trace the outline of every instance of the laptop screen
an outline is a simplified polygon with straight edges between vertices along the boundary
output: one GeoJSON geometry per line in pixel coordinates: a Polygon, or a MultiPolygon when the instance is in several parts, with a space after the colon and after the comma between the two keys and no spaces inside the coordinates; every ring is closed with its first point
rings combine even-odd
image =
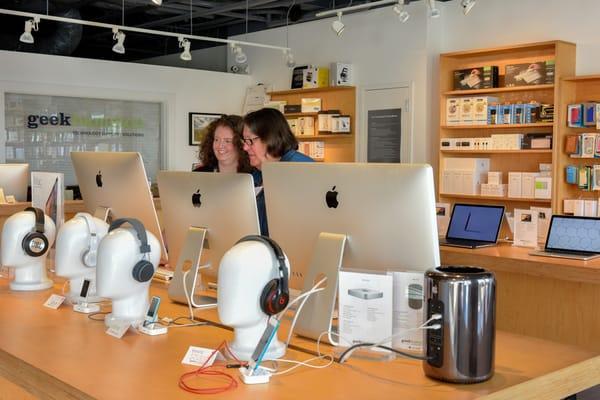
{"type": "Polygon", "coordinates": [[[600,218],[586,217],[563,216],[553,215],[546,243],[545,249],[549,251],[555,250],[562,251],[594,253],[600,253],[600,218]]]}
{"type": "Polygon", "coordinates": [[[498,235],[501,224],[504,211],[504,206],[494,206],[463,204],[455,204],[452,213],[446,237],[448,239],[463,239],[495,243],[498,235]]]}

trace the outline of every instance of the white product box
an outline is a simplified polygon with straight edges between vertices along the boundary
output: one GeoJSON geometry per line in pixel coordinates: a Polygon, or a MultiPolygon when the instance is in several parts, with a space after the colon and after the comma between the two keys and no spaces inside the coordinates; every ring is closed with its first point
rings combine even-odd
{"type": "Polygon", "coordinates": [[[330,86],[353,86],[353,68],[352,64],[339,62],[335,62],[330,64],[330,86]]]}
{"type": "Polygon", "coordinates": [[[312,142],[314,146],[314,158],[319,159],[324,159],[325,157],[325,143],[322,141],[315,141],[317,142],[312,142]]]}
{"type": "Polygon", "coordinates": [[[301,112],[304,113],[315,113],[321,111],[321,99],[319,98],[302,98],[301,101],[301,112]]]}
{"type": "Polygon", "coordinates": [[[446,102],[446,125],[460,125],[460,98],[448,98],[446,102]]]}
{"type": "Polygon", "coordinates": [[[506,143],[504,135],[498,134],[492,134],[490,138],[491,144],[491,149],[496,150],[501,150],[505,149],[506,145],[506,143]]]}
{"type": "Polygon", "coordinates": [[[485,176],[485,174],[478,174],[473,170],[464,170],[461,174],[462,177],[461,182],[461,187],[459,193],[462,194],[475,195],[479,193],[481,182],[482,184],[482,175],[485,176]]]}
{"type": "Polygon", "coordinates": [[[563,204],[563,213],[566,214],[572,214],[574,213],[575,205],[575,200],[571,199],[564,199],[563,204]]]}
{"type": "Polygon", "coordinates": [[[450,194],[454,192],[451,190],[452,186],[452,171],[448,170],[443,170],[442,173],[442,178],[440,192],[442,193],[446,193],[450,194]]]}
{"type": "Polygon", "coordinates": [[[450,188],[451,192],[449,193],[461,193],[462,189],[462,171],[460,170],[451,170],[450,173],[451,173],[450,178],[450,188]]]}
{"type": "Polygon", "coordinates": [[[296,135],[298,135],[297,131],[297,127],[298,121],[295,117],[294,119],[287,119],[287,121],[293,134],[296,135]]]}
{"type": "Polygon", "coordinates": [[[297,135],[302,136],[314,136],[315,132],[314,131],[314,119],[311,117],[300,117],[299,119],[298,117],[297,130],[297,135]]]}
{"type": "Polygon", "coordinates": [[[522,197],[522,172],[508,172],[508,197],[514,198],[518,198],[522,197]]]}
{"type": "Polygon", "coordinates": [[[541,199],[550,199],[552,190],[552,177],[535,177],[535,185],[534,198],[541,199]]]}
{"type": "Polygon", "coordinates": [[[531,172],[522,172],[521,192],[521,196],[525,198],[534,198],[535,190],[534,192],[535,184],[535,179],[540,174],[531,172]]]}
{"type": "Polygon", "coordinates": [[[596,200],[584,200],[584,216],[589,217],[596,217],[597,215],[597,211],[598,201],[596,200]]]}
{"type": "Polygon", "coordinates": [[[443,150],[455,150],[456,148],[456,143],[457,139],[453,138],[446,138],[444,139],[440,139],[440,149],[443,150]]]}
{"type": "Polygon", "coordinates": [[[445,158],[445,169],[452,170],[477,170],[481,172],[485,172],[489,171],[490,159],[488,158],[462,158],[455,157],[451,158],[445,158]]]}
{"type": "Polygon", "coordinates": [[[478,125],[487,125],[488,115],[488,105],[499,101],[497,97],[482,96],[480,97],[475,97],[473,101],[473,124],[478,125]]]}
{"type": "Polygon", "coordinates": [[[523,135],[521,134],[509,134],[507,135],[502,135],[506,137],[505,138],[506,150],[517,150],[521,149],[521,144],[523,135]]]}
{"type": "Polygon", "coordinates": [[[338,115],[332,117],[331,132],[336,133],[349,133],[351,129],[350,124],[350,116],[346,115],[338,115]]]}
{"type": "Polygon", "coordinates": [[[489,171],[487,175],[488,176],[487,183],[490,184],[498,185],[502,184],[503,173],[500,171],[489,171]]]}
{"type": "Polygon", "coordinates": [[[473,102],[473,98],[470,97],[460,98],[460,108],[459,125],[473,125],[473,117],[474,111],[473,102]]]}
{"type": "Polygon", "coordinates": [[[507,189],[507,185],[505,184],[481,184],[481,195],[484,196],[490,196],[505,197],[506,195],[507,189]]]}
{"type": "Polygon", "coordinates": [[[389,272],[393,277],[393,334],[395,335],[392,342],[392,347],[408,350],[421,351],[423,347],[423,333],[419,330],[414,330],[413,328],[422,324],[425,301],[423,297],[424,293],[424,276],[422,273],[404,272],[389,272]]]}

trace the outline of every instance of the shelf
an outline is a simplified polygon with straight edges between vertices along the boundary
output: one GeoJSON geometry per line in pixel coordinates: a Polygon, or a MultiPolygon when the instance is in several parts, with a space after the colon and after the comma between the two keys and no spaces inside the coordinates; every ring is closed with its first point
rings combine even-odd
{"type": "Polygon", "coordinates": [[[294,136],[299,140],[318,140],[320,139],[331,140],[350,139],[354,135],[350,134],[327,134],[323,135],[303,136],[294,136]]]}
{"type": "Polygon", "coordinates": [[[515,198],[492,196],[473,195],[463,194],[452,194],[440,193],[439,196],[441,197],[456,198],[472,199],[491,200],[495,200],[509,202],[518,202],[541,203],[551,203],[551,199],[522,198],[515,198]]]}
{"type": "Polygon", "coordinates": [[[476,149],[470,150],[448,150],[442,149],[441,152],[451,154],[552,154],[552,149],[543,149],[521,150],[474,150],[476,149]]]}
{"type": "Polygon", "coordinates": [[[301,94],[308,93],[321,93],[337,91],[350,91],[355,90],[355,86],[331,86],[327,87],[316,88],[304,89],[294,89],[279,91],[268,92],[268,94],[272,96],[285,95],[301,94]]]}
{"type": "Polygon", "coordinates": [[[545,122],[543,123],[521,124],[509,124],[487,125],[442,125],[441,128],[444,129],[462,130],[465,129],[529,129],[547,127],[553,127],[554,122],[545,122]]]}
{"type": "Polygon", "coordinates": [[[318,115],[318,113],[314,112],[316,113],[284,113],[284,115],[286,118],[291,117],[317,117],[318,115]]]}
{"type": "Polygon", "coordinates": [[[528,91],[551,90],[555,88],[555,84],[545,84],[541,85],[520,86],[514,87],[502,87],[485,89],[465,90],[457,90],[447,91],[442,94],[449,96],[462,95],[476,95],[492,93],[500,93],[513,92],[528,91]]]}

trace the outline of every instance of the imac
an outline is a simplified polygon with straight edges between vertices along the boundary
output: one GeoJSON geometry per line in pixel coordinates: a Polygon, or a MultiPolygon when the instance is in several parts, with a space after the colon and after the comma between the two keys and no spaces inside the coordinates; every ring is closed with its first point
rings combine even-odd
{"type": "Polygon", "coordinates": [[[197,271],[202,267],[203,276],[210,281],[216,281],[220,261],[224,253],[232,247],[241,238],[248,235],[259,235],[260,231],[256,205],[256,200],[252,177],[248,174],[236,174],[205,172],[191,172],[159,171],[157,180],[161,199],[162,213],[171,262],[176,264],[174,276],[169,287],[169,297],[174,301],[187,304],[186,289],[192,305],[196,307],[216,307],[216,299],[193,294],[195,288],[201,281],[197,271]],[[185,282],[184,291],[184,269],[189,269],[185,282]]]}
{"type": "Polygon", "coordinates": [[[393,269],[425,271],[440,264],[439,247],[435,209],[435,194],[432,168],[428,165],[406,164],[329,163],[325,164],[309,163],[276,162],[266,164],[263,169],[263,177],[270,236],[278,242],[289,258],[292,268],[290,287],[305,291],[312,287],[318,275],[323,274],[328,277],[327,286],[324,291],[308,300],[298,321],[298,334],[316,339],[321,332],[331,329],[331,316],[333,312],[337,287],[337,275],[340,267],[357,269],[382,271],[393,269]]]}
{"type": "Polygon", "coordinates": [[[99,215],[98,210],[110,210],[113,219],[122,218],[135,218],[141,221],[147,229],[159,239],[161,248],[162,260],[167,260],[167,253],[162,237],[158,219],[141,155],[136,152],[71,152],[71,158],[86,210],[97,217],[106,220],[106,215],[99,215]]]}
{"type": "Polygon", "coordinates": [[[5,195],[13,195],[18,202],[23,202],[27,201],[27,190],[29,179],[29,164],[0,164],[0,188],[2,188],[5,195]]]}

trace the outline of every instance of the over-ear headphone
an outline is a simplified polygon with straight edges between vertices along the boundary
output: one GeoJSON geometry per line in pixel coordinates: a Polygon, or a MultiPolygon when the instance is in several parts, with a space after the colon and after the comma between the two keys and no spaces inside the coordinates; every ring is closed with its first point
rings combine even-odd
{"type": "Polygon", "coordinates": [[[77,213],[74,218],[80,218],[84,220],[87,227],[88,232],[89,236],[89,240],[87,248],[82,252],[81,259],[82,263],[87,267],[96,267],[97,261],[97,254],[99,242],[95,223],[93,220],[91,215],[87,213],[77,213]]]}
{"type": "Polygon", "coordinates": [[[278,261],[278,270],[279,278],[271,280],[265,285],[260,298],[260,306],[264,313],[270,316],[277,314],[285,309],[289,301],[288,275],[288,271],[285,264],[285,256],[280,246],[272,239],[266,236],[254,235],[250,235],[242,238],[235,244],[250,241],[258,241],[263,243],[272,249],[278,261]]]}
{"type": "MultiPolygon", "coordinates": [[[[109,227],[108,233],[115,229],[128,222],[134,229],[141,244],[139,250],[143,257],[151,252],[151,248],[148,242],[145,228],[141,222],[134,218],[122,218],[112,221],[109,227]]],[[[154,267],[149,260],[143,258],[137,262],[133,268],[132,273],[133,279],[141,283],[150,281],[154,273],[154,267]]]]}
{"type": "Polygon", "coordinates": [[[23,211],[32,211],[35,215],[35,226],[33,231],[25,235],[22,241],[22,248],[26,254],[32,257],[39,257],[43,255],[48,251],[49,243],[47,238],[44,233],[45,231],[45,214],[40,208],[28,207],[23,211]]]}

